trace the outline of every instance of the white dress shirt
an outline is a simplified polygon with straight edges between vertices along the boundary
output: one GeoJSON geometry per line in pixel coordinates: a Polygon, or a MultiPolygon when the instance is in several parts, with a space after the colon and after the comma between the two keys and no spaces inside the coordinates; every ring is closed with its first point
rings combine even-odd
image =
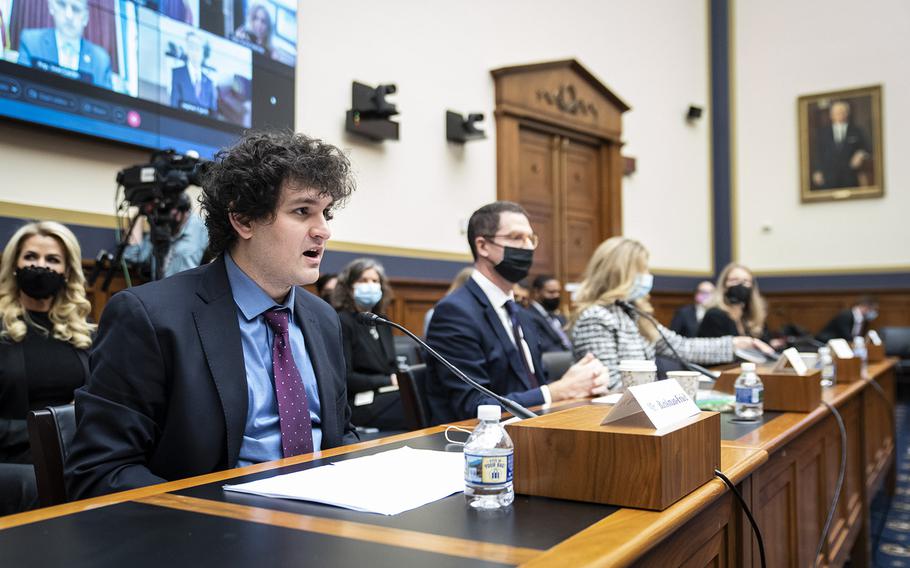
{"type": "Polygon", "coordinates": [[[837,123],[833,125],[833,129],[835,142],[839,144],[842,143],[845,138],[846,133],[847,125],[846,123],[837,123]]]}
{"type": "Polygon", "coordinates": [[[57,49],[58,65],[65,68],[78,71],[79,67],[79,60],[81,48],[81,40],[70,40],[62,37],[60,33],[55,31],[55,38],[57,49]]]}
{"type": "MultiPolygon", "coordinates": [[[[506,333],[512,342],[516,344],[509,314],[505,307],[507,301],[514,301],[514,296],[511,290],[507,293],[503,291],[478,270],[473,270],[471,277],[479,286],[495,310],[506,333]]],[[[529,347],[523,335],[522,329],[521,346],[521,351],[531,372],[536,373],[529,347]]],[[[545,384],[540,386],[546,406],[551,403],[551,397],[549,389],[545,384]]]]}

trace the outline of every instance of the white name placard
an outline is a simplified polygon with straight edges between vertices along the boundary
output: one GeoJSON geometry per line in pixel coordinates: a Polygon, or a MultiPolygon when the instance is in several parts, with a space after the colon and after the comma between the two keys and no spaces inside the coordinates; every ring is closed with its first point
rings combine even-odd
{"type": "Polygon", "coordinates": [[[673,426],[699,413],[699,409],[683,390],[676,380],[666,380],[629,387],[601,424],[604,425],[612,423],[644,413],[650,425],[657,429],[661,429],[673,426]]]}
{"type": "Polygon", "coordinates": [[[803,376],[809,371],[806,363],[800,355],[796,348],[792,347],[783,351],[777,363],[772,370],[777,371],[782,371],[788,366],[792,368],[798,376],[803,376]]]}
{"type": "Polygon", "coordinates": [[[872,344],[876,346],[882,346],[882,341],[880,336],[876,330],[868,330],[867,336],[872,344]]]}
{"type": "Polygon", "coordinates": [[[829,346],[838,359],[848,359],[853,358],[854,354],[850,346],[846,340],[842,338],[836,338],[828,341],[829,346]]]}

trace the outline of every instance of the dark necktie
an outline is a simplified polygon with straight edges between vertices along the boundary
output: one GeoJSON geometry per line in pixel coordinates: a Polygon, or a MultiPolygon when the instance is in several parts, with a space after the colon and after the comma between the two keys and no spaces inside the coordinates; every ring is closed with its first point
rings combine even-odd
{"type": "Polygon", "coordinates": [[[289,313],[284,310],[272,309],[263,314],[274,333],[272,352],[272,360],[278,406],[283,456],[288,457],[313,452],[312,427],[306,391],[299,371],[294,360],[290,344],[288,331],[289,325],[289,313]]]}
{"type": "Polygon", "coordinates": [[[519,308],[513,300],[507,300],[504,305],[510,318],[515,345],[518,351],[519,357],[532,387],[535,388],[539,387],[539,382],[535,373],[531,371],[529,363],[528,363],[522,343],[523,334],[518,315],[519,308]]]}
{"type": "Polygon", "coordinates": [[[571,350],[572,348],[571,342],[562,327],[562,324],[559,319],[555,316],[548,315],[547,318],[552,328],[556,333],[560,339],[561,342],[564,349],[571,350]]]}

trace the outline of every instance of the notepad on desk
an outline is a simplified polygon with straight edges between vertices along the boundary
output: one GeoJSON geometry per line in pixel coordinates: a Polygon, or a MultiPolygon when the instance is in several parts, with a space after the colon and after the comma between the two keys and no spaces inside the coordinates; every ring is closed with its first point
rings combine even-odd
{"type": "Polygon", "coordinates": [[[464,459],[462,453],[414,449],[407,446],[359,458],[340,461],[324,466],[236,485],[224,485],[224,490],[270,497],[310,501],[365,512],[394,515],[438,500],[464,490],[464,459]]]}

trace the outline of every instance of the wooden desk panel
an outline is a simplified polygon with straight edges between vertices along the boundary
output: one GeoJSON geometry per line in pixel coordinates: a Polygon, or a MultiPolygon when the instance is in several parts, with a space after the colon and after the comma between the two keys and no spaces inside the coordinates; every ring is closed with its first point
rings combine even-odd
{"type": "MultiPolygon", "coordinates": [[[[19,530],[32,530],[44,539],[62,537],[58,524],[87,514],[98,520],[113,515],[123,506],[150,508],[203,519],[219,518],[230,525],[244,541],[248,526],[233,515],[251,515],[260,534],[275,538],[271,531],[292,530],[307,537],[309,546],[322,547],[308,535],[319,535],[336,543],[350,543],[351,550],[369,550],[375,566],[394,559],[401,565],[426,565],[426,558],[407,554],[437,554],[439,559],[430,562],[434,567],[456,562],[471,563],[463,554],[473,554],[478,564],[491,563],[573,566],[758,566],[758,557],[749,526],[729,491],[718,479],[710,481],[663,512],[619,509],[548,548],[435,534],[418,525],[409,528],[339,523],[328,516],[302,514],[284,510],[286,502],[274,500],[269,507],[225,507],[219,499],[200,498],[202,486],[364,449],[378,447],[441,432],[442,426],[344,448],[173,482],[0,519],[0,539],[16,553],[19,530]],[[445,554],[446,546],[465,550],[462,554],[445,554]]],[[[764,533],[770,566],[809,566],[835,484],[841,439],[828,409],[821,407],[809,413],[783,413],[734,440],[722,441],[721,469],[739,486],[752,507],[764,533]]],[[[868,502],[872,489],[887,483],[887,476],[893,476],[894,452],[893,418],[884,400],[893,397],[894,380],[890,361],[870,366],[870,374],[886,387],[884,399],[864,381],[827,389],[824,398],[842,411],[848,431],[848,472],[845,488],[824,553],[826,563],[841,565],[852,548],[854,564],[864,566],[868,549],[868,502]]],[[[149,550],[130,549],[133,553],[170,554],[172,559],[181,559],[180,552],[164,542],[149,550]]],[[[97,536],[109,548],[111,540],[100,532],[97,536]]],[[[152,517],[140,517],[140,522],[152,522],[152,517]]],[[[297,547],[288,539],[284,546],[297,547]]]]}

